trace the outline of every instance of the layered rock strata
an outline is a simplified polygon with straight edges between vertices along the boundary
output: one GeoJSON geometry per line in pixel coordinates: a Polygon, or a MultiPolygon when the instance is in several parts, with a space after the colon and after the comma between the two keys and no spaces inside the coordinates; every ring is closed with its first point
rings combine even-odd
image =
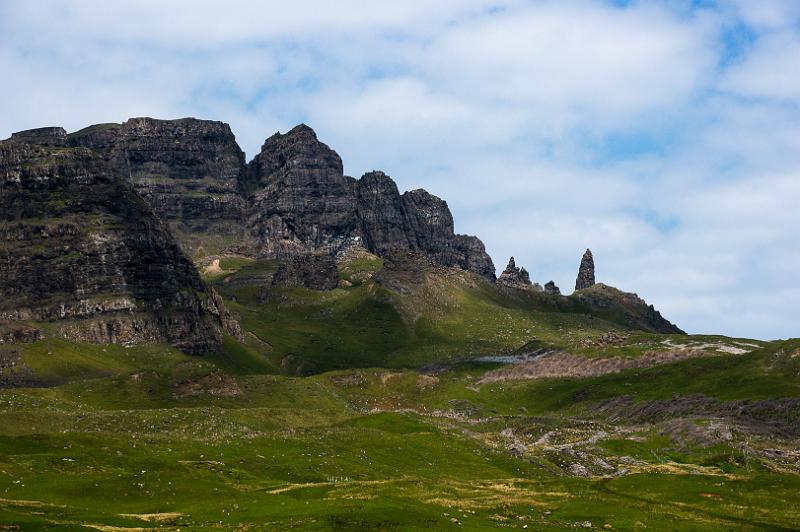
{"type": "Polygon", "coordinates": [[[126,343],[167,342],[190,353],[212,352],[219,346],[224,311],[200,279],[194,266],[182,253],[172,237],[147,204],[96,152],[83,148],[30,144],[16,139],[32,140],[32,136],[18,135],[11,140],[0,142],[0,321],[34,323],[76,341],[126,343]]]}
{"type": "Polygon", "coordinates": [[[459,267],[494,279],[494,266],[481,241],[475,237],[455,234],[452,216],[446,202],[421,189],[400,194],[394,181],[383,172],[375,171],[365,174],[358,180],[344,175],[342,162],[337,153],[318,140],[313,130],[302,124],[285,134],[276,133],[265,141],[261,151],[249,165],[246,183],[242,188],[251,194],[253,205],[247,226],[256,243],[255,250],[259,256],[278,257],[320,251],[338,255],[353,246],[361,246],[371,252],[382,256],[394,250],[419,250],[438,264],[459,267]]]}
{"type": "Polygon", "coordinates": [[[189,256],[212,254],[246,239],[244,224],[247,208],[246,200],[239,189],[245,167],[244,155],[228,125],[220,122],[189,118],[176,120],[158,120],[150,118],[133,118],[121,124],[103,124],[92,126],[68,135],[67,140],[70,146],[86,147],[100,153],[119,174],[128,177],[137,191],[152,207],[159,217],[168,224],[189,256]]]}
{"type": "Polygon", "coordinates": [[[395,249],[421,250],[442,265],[460,267],[494,279],[494,267],[480,240],[473,236],[457,235],[447,203],[421,189],[401,194],[392,179],[382,172],[369,172],[358,180],[344,175],[341,158],[306,125],[300,125],[285,134],[277,133],[268,138],[255,158],[248,165],[227,124],[190,118],[175,120],[133,118],[121,124],[98,124],[68,135],[49,127],[32,133],[41,142],[45,137],[73,147],[86,147],[98,152],[116,171],[130,179],[138,193],[151,205],[159,217],[167,222],[184,250],[195,259],[225,250],[259,258],[280,258],[319,252],[336,255],[355,245],[380,255],[395,249]]]}

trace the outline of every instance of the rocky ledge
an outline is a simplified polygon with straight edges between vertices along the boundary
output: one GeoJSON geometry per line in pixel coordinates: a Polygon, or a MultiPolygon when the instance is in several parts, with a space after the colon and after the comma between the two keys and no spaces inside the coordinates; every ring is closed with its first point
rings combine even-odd
{"type": "Polygon", "coordinates": [[[657,333],[676,334],[686,334],[681,329],[664,318],[653,306],[648,304],[635,293],[624,292],[616,288],[601,283],[581,290],[570,296],[586,306],[592,311],[601,315],[605,314],[623,317],[627,325],[633,328],[657,333]]]}

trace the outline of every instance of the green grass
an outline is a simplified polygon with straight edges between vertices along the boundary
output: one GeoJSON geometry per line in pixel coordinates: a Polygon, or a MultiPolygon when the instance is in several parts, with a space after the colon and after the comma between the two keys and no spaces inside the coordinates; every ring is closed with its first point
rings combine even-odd
{"type": "Polygon", "coordinates": [[[267,303],[244,305],[230,301],[229,307],[240,316],[242,325],[261,339],[269,342],[272,348],[269,358],[282,372],[306,374],[341,368],[383,365],[395,351],[407,345],[408,332],[398,313],[388,301],[373,297],[366,286],[352,291],[337,290],[323,294],[299,288],[287,289],[275,289],[267,303]]]}
{"type": "MultiPolygon", "coordinates": [[[[543,346],[576,349],[582,340],[610,331],[629,332],[626,328],[586,314],[573,303],[535,295],[522,301],[500,292],[486,283],[460,278],[467,274],[424,282],[409,294],[399,295],[370,280],[355,283],[351,288],[322,292],[300,289],[270,288],[266,277],[277,268],[275,261],[223,260],[219,264],[227,272],[215,277],[212,282],[231,310],[238,314],[244,327],[272,346],[271,363],[285,374],[306,374],[344,368],[376,366],[410,368],[443,361],[459,361],[481,355],[512,352],[536,337],[543,346]]],[[[340,276],[351,278],[358,273],[372,272],[383,266],[379,258],[361,258],[340,266],[340,276]]],[[[644,351],[645,347],[626,347],[630,353],[644,351]]],[[[600,349],[581,349],[584,354],[597,354],[600,349]]]]}
{"type": "Polygon", "coordinates": [[[793,502],[800,484],[798,475],[771,472],[730,444],[687,447],[655,430],[641,434],[643,439],[611,438],[587,450],[610,457],[628,455],[658,467],[699,466],[701,474],[638,471],[616,478],[584,479],[565,476],[552,468],[558,456],[534,454],[520,460],[495,444],[504,427],[536,434],[570,426],[575,403],[563,399],[582,389],[600,390],[576,403],[585,404],[622,392],[648,398],[701,391],[727,399],[799,394],[788,386],[797,366],[792,354],[800,342],[777,343],[749,356],[706,359],[708,378],[697,384],[683,362],[644,372],[584,380],[533,381],[474,386],[481,367],[469,366],[433,377],[411,371],[345,370],[302,378],[264,375],[263,360],[229,338],[223,357],[191,358],[164,347],[118,348],[69,344],[53,340],[26,345],[26,358],[61,384],[50,388],[4,390],[0,397],[0,523],[32,530],[48,526],[80,530],[84,524],[124,527],[168,527],[194,530],[256,528],[421,530],[455,528],[480,530],[501,528],[576,529],[589,520],[593,527],[718,530],[792,529],[800,515],[793,502]],[[215,382],[202,379],[222,373],[238,389],[237,395],[214,395],[215,382]],[[82,366],[80,372],[46,364],[63,353],[82,366]],[[159,524],[123,514],[177,513],[159,524]],[[463,412],[480,423],[434,415],[443,409],[463,412]],[[727,392],[727,385],[757,370],[750,384],[727,392]],[[191,396],[175,392],[188,381],[199,382],[199,391],[191,396]]]}
{"type": "MultiPolygon", "coordinates": [[[[631,408],[657,401],[667,404],[688,397],[712,398],[720,404],[800,397],[800,340],[766,343],[750,354],[713,356],[590,378],[521,380],[479,384],[480,376],[498,365],[474,362],[476,355],[510,353],[529,342],[590,357],[637,357],[672,344],[731,343],[738,339],[707,336],[685,337],[643,333],[589,314],[574,302],[535,295],[508,295],[458,272],[424,279],[404,295],[389,291],[371,279],[327,292],[265,286],[277,263],[226,256],[220,263],[226,272],[211,281],[245,329],[244,341],[225,336],[220,353],[194,358],[165,345],[127,347],[70,343],[51,336],[30,344],[0,346],[0,354],[34,377],[36,387],[0,389],[0,526],[29,530],[64,530],[160,528],[174,530],[459,530],[573,530],[582,528],[625,530],[791,530],[800,522],[800,469],[773,451],[797,449],[797,440],[778,431],[762,433],[716,412],[666,413],[652,420],[634,418],[631,408]],[[629,397],[617,413],[598,413],[598,404],[629,397]],[[626,337],[623,345],[606,345],[599,341],[608,331],[626,337]],[[587,465],[592,476],[584,479],[569,473],[575,461],[587,465]],[[730,437],[713,437],[716,425],[730,425],[730,437]],[[436,374],[419,373],[419,367],[437,363],[436,374]],[[149,521],[132,514],[155,514],[164,521],[149,521]]],[[[382,265],[369,258],[351,265],[350,274],[376,271],[382,265]]],[[[784,426],[800,422],[792,411],[761,422],[784,426]]]]}
{"type": "MultiPolygon", "coordinates": [[[[13,436],[0,436],[1,522],[26,527],[87,523],[130,527],[151,525],[120,514],[180,512],[168,522],[173,526],[192,529],[234,529],[242,525],[320,529],[437,529],[460,526],[475,530],[528,524],[535,529],[572,529],[589,520],[596,528],[610,522],[617,530],[642,526],[658,529],[674,527],[714,530],[725,529],[791,528],[798,512],[786,504],[793,499],[800,484],[796,477],[758,473],[747,478],[641,474],[600,481],[566,478],[546,474],[536,466],[496,451],[446,426],[438,426],[422,417],[403,414],[340,414],[317,418],[307,427],[295,420],[290,431],[270,421],[271,413],[256,409],[158,409],[145,412],[91,410],[63,405],[49,413],[70,429],[13,436]],[[106,416],[102,425],[86,416],[106,416]]],[[[5,395],[0,406],[5,417],[11,415],[5,395]]],[[[292,407],[300,416],[305,411],[302,402],[292,407]]],[[[17,407],[14,415],[25,416],[25,410],[17,407]]]]}

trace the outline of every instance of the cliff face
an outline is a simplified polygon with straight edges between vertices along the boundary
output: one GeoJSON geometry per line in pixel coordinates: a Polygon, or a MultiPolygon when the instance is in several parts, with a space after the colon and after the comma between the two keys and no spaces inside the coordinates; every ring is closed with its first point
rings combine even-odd
{"type": "Polygon", "coordinates": [[[252,206],[247,225],[256,242],[255,253],[260,256],[278,257],[318,251],[336,253],[357,241],[359,224],[356,207],[355,179],[343,176],[342,162],[338,155],[326,145],[318,141],[315,133],[308,126],[300,125],[284,135],[277,133],[266,140],[261,151],[248,166],[249,176],[245,187],[252,195],[252,206]]]}
{"type": "Polygon", "coordinates": [[[128,183],[118,176],[104,159],[89,149],[29,144],[15,139],[33,140],[29,135],[0,142],[0,321],[34,323],[48,331],[77,341],[128,343],[168,342],[190,353],[211,352],[219,347],[222,310],[200,279],[194,266],[182,253],[168,231],[128,183]]]}
{"type": "Polygon", "coordinates": [[[93,126],[69,135],[66,139],[70,146],[86,147],[100,153],[119,174],[128,177],[137,191],[152,207],[161,219],[168,223],[186,252],[191,256],[213,253],[245,239],[244,222],[246,211],[246,202],[239,190],[244,164],[244,155],[228,125],[221,122],[194,119],[160,120],[149,118],[133,118],[121,124],[104,124],[93,126]]]}
{"type": "Polygon", "coordinates": [[[495,270],[492,260],[486,252],[483,244],[477,237],[465,235],[455,235],[452,215],[446,202],[422,189],[417,189],[403,194],[402,199],[406,212],[409,240],[413,243],[412,248],[421,250],[437,263],[447,266],[454,266],[477,273],[491,279],[495,279],[495,270]]]}
{"type": "Polygon", "coordinates": [[[301,124],[286,134],[275,134],[266,141],[261,151],[250,164],[246,187],[253,198],[252,214],[248,220],[248,227],[257,242],[257,254],[273,257],[319,251],[337,254],[357,244],[380,256],[394,250],[420,250],[437,263],[473,271],[489,278],[494,279],[494,267],[480,240],[475,237],[455,234],[453,219],[446,202],[422,190],[411,191],[401,195],[392,179],[382,172],[369,172],[357,180],[344,175],[341,160],[335,152],[319,141],[311,128],[301,124]]]}
{"type": "Polygon", "coordinates": [[[417,242],[409,228],[408,211],[395,183],[391,178],[382,172],[375,171],[365,174],[358,182],[358,212],[364,248],[378,255],[384,255],[394,250],[405,250],[417,247],[417,242]]]}
{"type": "Polygon", "coordinates": [[[446,203],[420,189],[401,195],[392,179],[381,172],[366,173],[359,181],[344,175],[340,155],[318,139],[313,129],[301,124],[285,134],[277,133],[266,140],[259,154],[247,165],[228,124],[194,119],[162,120],[135,117],[121,124],[99,124],[68,135],[60,128],[46,128],[21,133],[41,144],[90,148],[101,155],[117,173],[127,177],[160,218],[168,224],[184,251],[195,258],[225,250],[258,257],[285,258],[312,253],[339,254],[356,245],[381,255],[395,249],[422,250],[441,265],[461,267],[494,279],[494,266],[478,238],[454,234],[452,217],[446,203]]]}

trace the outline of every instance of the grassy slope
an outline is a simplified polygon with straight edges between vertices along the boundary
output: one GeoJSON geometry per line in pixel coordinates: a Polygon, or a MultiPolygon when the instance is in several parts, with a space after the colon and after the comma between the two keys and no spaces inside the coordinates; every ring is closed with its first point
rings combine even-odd
{"type": "MultiPolygon", "coordinates": [[[[589,356],[637,356],[659,345],[664,336],[641,333],[577,312],[556,312],[547,301],[522,301],[471,283],[432,283],[402,299],[369,281],[325,294],[296,289],[272,291],[267,298],[243,279],[261,277],[272,265],[227,259],[215,283],[252,335],[243,345],[228,337],[221,355],[191,358],[165,346],[134,347],[77,345],[53,339],[13,347],[45,387],[0,390],[0,524],[25,529],[86,529],[84,525],[202,530],[240,528],[382,530],[523,528],[539,530],[592,527],[718,530],[792,529],[800,520],[797,499],[800,480],[794,468],[749,452],[743,445],[789,445],[735,432],[732,440],[698,443],[661,425],[626,427],[591,414],[597,402],[625,395],[644,401],[700,394],[726,401],[800,396],[800,341],[770,343],[748,355],[723,355],[586,379],[555,379],[477,384],[478,377],[493,366],[468,362],[471,355],[511,351],[531,339],[589,356]],[[616,464],[626,456],[640,461],[626,475],[579,478],[565,474],[571,462],[588,457],[616,464]],[[437,376],[419,374],[411,368],[445,359],[463,361],[437,376]],[[625,347],[586,345],[609,330],[629,337],[625,347]],[[578,442],[576,450],[533,444],[548,433],[559,442],[578,442]],[[521,456],[509,453],[509,432],[529,445],[521,456]],[[580,440],[602,429],[610,435],[596,443],[580,444],[580,440]],[[154,522],[128,514],[174,513],[154,522]],[[408,317],[415,308],[420,312],[414,323],[408,317]],[[306,377],[281,376],[296,373],[316,373],[306,377]]],[[[672,342],[717,341],[725,339],[670,337],[672,342]]],[[[709,420],[687,420],[689,427],[709,420]]]]}
{"type": "MultiPolygon", "coordinates": [[[[275,268],[274,264],[223,259],[220,264],[224,271],[207,278],[225,298],[228,308],[239,314],[243,327],[273,347],[268,358],[284,374],[308,374],[344,368],[377,366],[402,368],[419,367],[431,363],[513,351],[534,338],[553,348],[579,349],[582,340],[599,336],[607,331],[632,332],[626,326],[588,315],[586,308],[567,300],[557,300],[538,294],[515,296],[498,291],[495,287],[465,274],[454,273],[449,277],[437,272],[431,273],[409,293],[400,295],[371,280],[323,293],[299,288],[276,288],[266,291],[259,284],[262,272],[275,268]]],[[[381,268],[382,263],[363,259],[344,267],[340,277],[351,279],[352,274],[381,268]]],[[[588,355],[595,351],[583,349],[588,355]]]]}
{"type": "MultiPolygon", "coordinates": [[[[562,380],[474,387],[475,368],[425,378],[412,371],[349,370],[302,378],[256,375],[234,377],[240,392],[234,396],[216,396],[210,391],[187,397],[175,395],[176,386],[187,378],[220,371],[212,362],[182,359],[178,354],[171,364],[155,363],[145,370],[75,382],[52,388],[7,390],[0,395],[0,522],[32,527],[46,523],[89,523],[119,526],[148,526],[144,520],[119,515],[179,511],[174,527],[203,529],[249,522],[310,529],[373,527],[398,530],[460,526],[450,520],[457,519],[468,529],[530,526],[535,529],[576,527],[585,521],[622,529],[643,525],[660,530],[680,522],[699,529],[791,528],[800,514],[786,502],[794,500],[800,484],[797,475],[771,473],[729,447],[705,449],[670,449],[668,439],[655,433],[645,440],[612,439],[604,444],[607,457],[624,454],[658,463],[649,453],[657,449],[659,461],[698,464],[705,469],[689,476],[681,469],[644,471],[617,478],[577,479],[552,471],[553,457],[533,456],[518,460],[491,443],[502,428],[544,430],[562,426],[576,410],[575,404],[551,399],[584,386],[612,389],[620,377],[607,376],[590,382],[562,380]],[[428,414],[446,408],[465,411],[480,423],[428,414]]],[[[787,387],[798,363],[768,364],[776,348],[750,355],[726,359],[742,361],[729,367],[757,367],[769,382],[787,387]]],[[[658,396],[651,379],[638,381],[629,373],[626,394],[658,396]]],[[[705,384],[693,383],[705,393],[732,396],[709,377],[705,384]]],[[[126,351],[145,365],[151,354],[135,347],[126,351]]],[[[737,398],[764,396],[762,389],[740,389],[737,398]]],[[[662,395],[674,394],[690,380],[687,376],[662,395]]]]}

